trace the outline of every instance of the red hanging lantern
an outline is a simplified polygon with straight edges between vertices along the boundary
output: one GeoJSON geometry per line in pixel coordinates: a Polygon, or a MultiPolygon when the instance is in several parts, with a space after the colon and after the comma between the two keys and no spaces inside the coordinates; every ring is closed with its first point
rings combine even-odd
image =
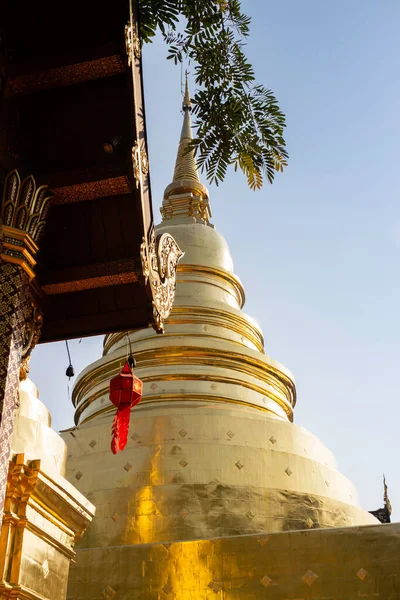
{"type": "Polygon", "coordinates": [[[126,362],[121,372],[110,381],[110,400],[117,408],[112,427],[112,432],[111,451],[115,454],[124,449],[127,442],[129,429],[131,408],[140,402],[142,395],[143,382],[134,375],[131,365],[135,362],[130,358],[126,362]]]}

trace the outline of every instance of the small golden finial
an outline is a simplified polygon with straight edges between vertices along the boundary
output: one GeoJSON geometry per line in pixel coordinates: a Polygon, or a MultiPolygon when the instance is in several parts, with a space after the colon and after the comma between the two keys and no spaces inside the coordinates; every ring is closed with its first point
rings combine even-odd
{"type": "Polygon", "coordinates": [[[185,72],[185,89],[182,107],[184,111],[187,110],[191,110],[192,106],[189,89],[188,80],[189,71],[187,69],[185,72]]]}

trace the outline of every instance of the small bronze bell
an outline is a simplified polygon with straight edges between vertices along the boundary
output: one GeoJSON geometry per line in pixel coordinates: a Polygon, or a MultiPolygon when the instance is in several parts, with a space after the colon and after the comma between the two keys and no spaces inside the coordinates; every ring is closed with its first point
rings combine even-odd
{"type": "Polygon", "coordinates": [[[66,376],[70,378],[73,377],[74,377],[75,373],[74,374],[74,369],[71,363],[67,368],[66,371],[66,376]]]}

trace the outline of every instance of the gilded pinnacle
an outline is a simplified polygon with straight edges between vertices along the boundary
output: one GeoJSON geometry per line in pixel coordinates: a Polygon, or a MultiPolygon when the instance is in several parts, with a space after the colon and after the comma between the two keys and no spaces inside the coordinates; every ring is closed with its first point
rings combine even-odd
{"type": "Polygon", "coordinates": [[[188,83],[188,73],[186,70],[185,77],[186,77],[185,84],[185,90],[182,107],[184,111],[187,110],[191,110],[192,106],[191,100],[188,83]]]}
{"type": "Polygon", "coordinates": [[[192,106],[186,73],[185,90],[182,105],[183,115],[183,122],[175,165],[172,183],[165,189],[163,205],[161,209],[163,220],[180,218],[188,218],[200,223],[209,224],[209,219],[211,215],[208,200],[208,190],[200,181],[194,151],[189,145],[193,139],[193,135],[190,115],[192,106]]]}
{"type": "Polygon", "coordinates": [[[183,122],[175,167],[173,179],[173,182],[178,182],[182,180],[192,180],[196,182],[200,182],[194,153],[193,149],[188,151],[188,146],[193,138],[190,113],[191,111],[191,101],[188,83],[188,79],[186,74],[185,92],[182,106],[184,113],[184,118],[183,122]]]}

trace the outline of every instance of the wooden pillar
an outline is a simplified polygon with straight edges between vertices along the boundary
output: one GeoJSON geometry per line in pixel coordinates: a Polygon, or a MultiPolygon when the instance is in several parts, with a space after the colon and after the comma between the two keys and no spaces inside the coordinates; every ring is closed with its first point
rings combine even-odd
{"type": "Polygon", "coordinates": [[[0,238],[0,521],[3,511],[12,433],[16,408],[18,404],[18,389],[20,374],[21,360],[25,357],[25,362],[38,338],[41,316],[34,302],[31,284],[35,277],[35,257],[38,247],[36,243],[44,226],[44,220],[50,195],[47,186],[37,187],[33,177],[29,176],[22,180],[15,169],[5,179],[1,203],[0,238]]]}

